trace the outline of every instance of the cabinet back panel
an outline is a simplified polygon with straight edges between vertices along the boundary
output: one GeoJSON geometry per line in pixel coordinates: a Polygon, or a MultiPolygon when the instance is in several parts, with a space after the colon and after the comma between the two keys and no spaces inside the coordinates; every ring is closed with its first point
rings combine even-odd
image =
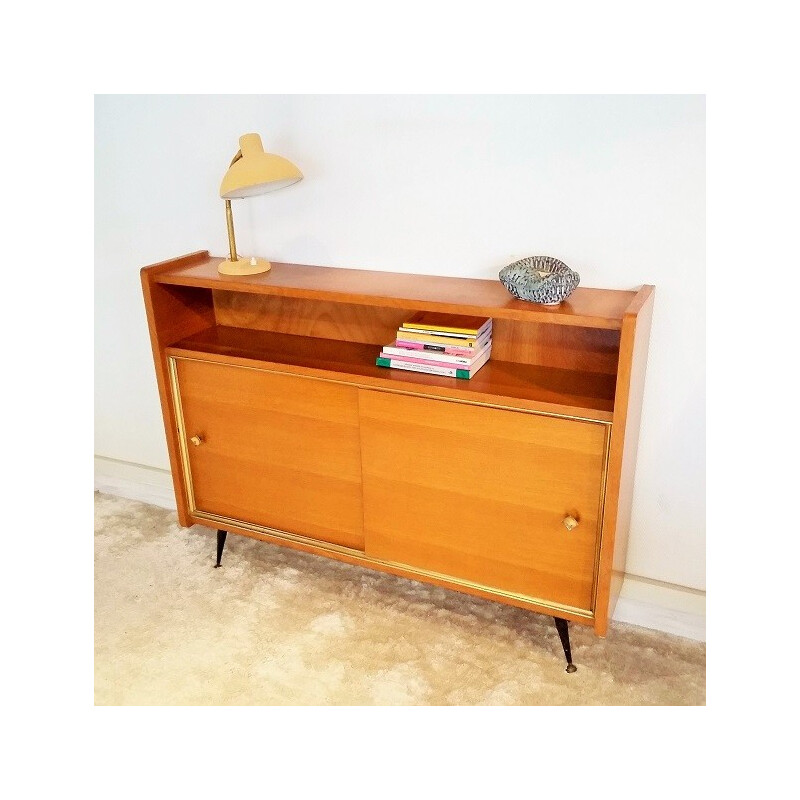
{"type": "MultiPolygon", "coordinates": [[[[398,327],[415,312],[410,309],[399,309],[230,292],[215,290],[213,294],[217,324],[239,328],[253,329],[382,346],[394,340],[398,327]]],[[[498,319],[494,321],[492,358],[502,361],[616,375],[621,333],[617,330],[589,328],[498,319]]]]}
{"type": "Polygon", "coordinates": [[[382,346],[394,338],[394,332],[413,312],[409,310],[337,303],[329,301],[311,301],[303,299],[214,291],[214,299],[217,324],[235,327],[253,329],[382,346]]]}

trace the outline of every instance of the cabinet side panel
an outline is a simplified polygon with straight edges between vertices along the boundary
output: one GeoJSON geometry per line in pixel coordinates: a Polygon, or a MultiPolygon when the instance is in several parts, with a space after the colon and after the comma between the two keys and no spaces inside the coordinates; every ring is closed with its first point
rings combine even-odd
{"type": "Polygon", "coordinates": [[[595,628],[598,635],[605,635],[609,620],[613,613],[624,575],[632,502],[634,477],[654,299],[654,286],[643,286],[624,318],[621,337],[620,358],[612,428],[605,510],[603,524],[595,628]]]}
{"type": "Polygon", "coordinates": [[[214,319],[210,290],[164,285],[153,282],[151,277],[166,268],[166,264],[141,270],[141,277],[150,338],[175,495],[180,525],[190,527],[186,497],[186,489],[182,475],[175,411],[170,388],[165,348],[175,341],[194,334],[213,325],[214,319]]]}

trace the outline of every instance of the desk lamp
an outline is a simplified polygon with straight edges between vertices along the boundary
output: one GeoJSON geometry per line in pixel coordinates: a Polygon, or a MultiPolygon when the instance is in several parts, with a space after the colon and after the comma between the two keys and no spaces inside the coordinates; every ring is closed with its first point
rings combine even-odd
{"type": "Polygon", "coordinates": [[[220,195],[225,201],[230,257],[219,265],[218,269],[220,273],[231,275],[251,275],[267,272],[272,268],[268,260],[259,258],[239,259],[236,250],[231,203],[231,199],[248,197],[262,194],[291,185],[301,180],[303,176],[299,169],[287,159],[264,151],[260,136],[256,133],[248,133],[239,138],[240,150],[232,160],[229,168],[222,181],[220,195]]]}

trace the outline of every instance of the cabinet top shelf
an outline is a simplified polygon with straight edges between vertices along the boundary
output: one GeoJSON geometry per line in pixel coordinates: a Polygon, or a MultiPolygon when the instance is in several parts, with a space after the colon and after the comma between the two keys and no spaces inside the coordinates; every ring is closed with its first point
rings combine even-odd
{"type": "Polygon", "coordinates": [[[498,280],[448,277],[278,263],[273,262],[271,272],[245,277],[221,275],[216,268],[223,259],[209,256],[207,250],[144,268],[156,283],[198,287],[220,290],[338,302],[381,307],[402,308],[487,316],[493,318],[597,328],[620,329],[626,312],[637,296],[637,291],[577,288],[568,300],[555,307],[546,307],[514,299],[498,280]]]}

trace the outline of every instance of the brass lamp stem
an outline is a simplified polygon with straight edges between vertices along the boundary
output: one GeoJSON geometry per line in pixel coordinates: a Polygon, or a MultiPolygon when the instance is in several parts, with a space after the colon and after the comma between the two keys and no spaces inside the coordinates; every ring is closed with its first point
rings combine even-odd
{"type": "MultiPolygon", "coordinates": [[[[235,262],[239,259],[236,250],[232,211],[231,203],[229,199],[225,200],[226,219],[228,232],[230,261],[235,262]]],[[[229,166],[231,166],[243,157],[240,149],[233,158],[229,166]]]]}
{"type": "Polygon", "coordinates": [[[230,261],[234,262],[238,260],[236,249],[233,222],[232,208],[230,200],[226,199],[225,202],[226,217],[229,241],[230,261]]]}

